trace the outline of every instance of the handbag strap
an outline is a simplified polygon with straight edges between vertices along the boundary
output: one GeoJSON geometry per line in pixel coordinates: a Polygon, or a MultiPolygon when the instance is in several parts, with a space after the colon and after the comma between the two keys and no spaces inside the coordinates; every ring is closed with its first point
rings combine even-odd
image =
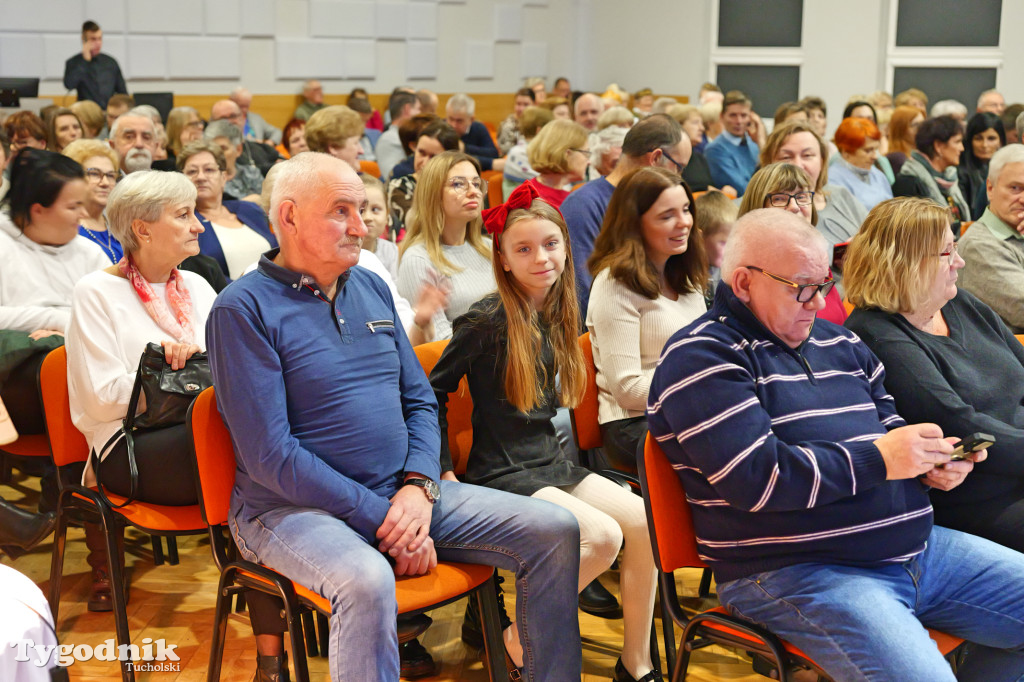
{"type": "Polygon", "coordinates": [[[120,509],[134,502],[137,495],[138,481],[138,471],[133,436],[135,416],[142,391],[141,369],[147,352],[143,351],[137,371],[126,415],[122,421],[122,429],[112,436],[103,447],[103,452],[108,452],[123,434],[126,442],[130,479],[130,489],[126,501],[119,505],[113,504],[104,491],[100,473],[101,456],[93,450],[91,454],[93,466],[97,481],[97,491],[105,503],[113,509],[120,509]]]}

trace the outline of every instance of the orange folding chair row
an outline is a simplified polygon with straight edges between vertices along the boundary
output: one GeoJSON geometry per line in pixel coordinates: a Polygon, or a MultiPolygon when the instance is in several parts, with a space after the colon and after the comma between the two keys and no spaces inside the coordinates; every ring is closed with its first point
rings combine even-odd
{"type": "MultiPolygon", "coordinates": [[[[200,509],[209,533],[214,559],[221,572],[216,608],[216,625],[212,642],[207,681],[219,681],[227,623],[232,596],[248,587],[282,598],[289,633],[295,677],[300,682],[308,681],[309,675],[302,635],[301,615],[307,608],[327,616],[332,610],[327,599],[265,566],[236,558],[227,527],[230,498],[234,482],[236,463],[231,437],[217,409],[214,388],[209,388],[199,395],[189,411],[188,422],[194,441],[196,479],[200,494],[200,509]]],[[[504,660],[504,650],[491,579],[495,570],[488,566],[440,561],[435,569],[423,576],[396,578],[396,596],[399,614],[413,614],[442,606],[466,596],[476,598],[484,627],[485,652],[490,681],[508,680],[504,660]]]]}
{"type": "MultiPolygon", "coordinates": [[[[674,661],[675,648],[666,628],[666,645],[673,682],[685,679],[690,654],[695,649],[714,644],[743,650],[755,656],[755,670],[765,664],[772,672],[758,671],[775,679],[789,680],[794,670],[804,668],[814,671],[823,679],[831,678],[807,655],[795,646],[782,640],[767,630],[730,614],[722,606],[695,614],[688,614],[679,601],[673,573],[677,569],[707,567],[699,555],[690,508],[680,479],[655,439],[648,434],[640,459],[640,477],[656,564],[658,568],[662,599],[666,603],[671,620],[683,628],[678,661],[674,661]]],[[[953,657],[965,640],[934,630],[928,631],[940,650],[955,665],[953,657]]]]}
{"type": "MultiPolygon", "coordinates": [[[[118,559],[120,552],[115,531],[125,525],[131,525],[152,535],[179,535],[202,533],[206,528],[197,505],[176,507],[136,502],[115,510],[104,502],[95,488],[87,488],[69,477],[78,470],[74,465],[85,462],[89,455],[88,443],[72,422],[67,382],[67,358],[65,348],[61,347],[50,352],[42,364],[40,382],[48,434],[54,462],[58,469],[60,485],[51,567],[48,599],[54,621],[58,622],[64,554],[69,512],[74,509],[83,512],[88,520],[101,523],[107,545],[108,567],[111,582],[117,644],[124,645],[131,643],[126,610],[127,593],[118,587],[125,585],[125,576],[118,559]]],[[[130,661],[122,661],[121,666],[122,680],[134,680],[134,671],[130,661]]],[[[121,505],[126,499],[111,493],[106,493],[112,503],[121,505]]]]}
{"type": "Polygon", "coordinates": [[[381,172],[377,161],[361,160],[359,161],[360,171],[369,175],[374,178],[380,179],[381,172]]]}

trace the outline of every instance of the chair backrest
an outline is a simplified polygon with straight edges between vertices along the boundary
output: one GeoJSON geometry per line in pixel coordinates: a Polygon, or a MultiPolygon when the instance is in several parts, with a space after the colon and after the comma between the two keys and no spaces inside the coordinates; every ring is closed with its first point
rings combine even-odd
{"type": "Polygon", "coordinates": [[[577,448],[583,450],[598,448],[603,444],[598,419],[598,390],[596,380],[596,368],[594,360],[590,332],[586,332],[579,337],[578,342],[584,357],[587,375],[584,395],[579,404],[571,410],[571,419],[577,448]]]}
{"type": "Polygon", "coordinates": [[[199,504],[203,518],[208,525],[216,526],[227,522],[230,499],[236,473],[236,461],[230,435],[217,408],[214,387],[208,387],[196,398],[189,410],[187,420],[192,435],[195,456],[196,478],[199,488],[199,504]]]}
{"type": "Polygon", "coordinates": [[[1019,334],[1015,335],[1015,337],[1018,341],[1024,344],[1024,334],[1019,334]]]}
{"type": "Polygon", "coordinates": [[[68,385],[67,356],[65,347],[62,346],[51,351],[43,361],[40,371],[40,391],[43,403],[46,424],[51,451],[55,465],[59,467],[74,463],[87,461],[89,453],[89,446],[83,434],[75,427],[71,417],[68,385]]]}
{"type": "Polygon", "coordinates": [[[682,483],[659,445],[652,435],[648,434],[644,446],[643,457],[639,458],[639,473],[656,564],[662,572],[671,572],[680,568],[698,568],[707,566],[699,556],[690,509],[682,483]]]}
{"type": "MultiPolygon", "coordinates": [[[[472,400],[469,392],[467,379],[463,377],[456,392],[449,393],[447,407],[449,449],[452,457],[454,471],[458,476],[465,473],[473,438],[472,417],[472,400]]],[[[414,350],[428,378],[448,343],[447,339],[415,346],[414,350]]]]}
{"type": "Polygon", "coordinates": [[[364,160],[359,161],[361,171],[374,178],[380,179],[381,173],[379,167],[379,165],[376,161],[364,160]]]}
{"type": "Polygon", "coordinates": [[[503,175],[493,175],[487,179],[487,187],[489,206],[493,208],[498,206],[504,203],[503,182],[503,175]]]}

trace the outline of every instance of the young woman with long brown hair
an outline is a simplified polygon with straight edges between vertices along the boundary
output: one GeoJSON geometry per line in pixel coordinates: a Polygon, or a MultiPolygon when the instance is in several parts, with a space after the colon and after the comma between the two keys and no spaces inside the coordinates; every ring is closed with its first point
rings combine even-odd
{"type": "Polygon", "coordinates": [[[614,191],[588,265],[594,277],[590,299],[601,303],[589,307],[586,322],[590,335],[597,372],[599,416],[605,453],[616,468],[635,472],[637,446],[647,435],[646,406],[651,379],[664,346],[670,336],[705,312],[704,291],[707,285],[707,264],[702,239],[692,237],[695,215],[692,192],[679,175],[663,168],[645,167],[626,175],[614,191]]]}
{"type": "MultiPolygon", "coordinates": [[[[444,477],[453,476],[447,441],[446,405],[448,393],[456,390],[462,377],[467,375],[473,402],[473,440],[465,481],[546,500],[569,510],[578,520],[581,533],[580,590],[610,567],[625,539],[620,581],[625,635],[622,657],[616,666],[615,681],[626,682],[660,680],[649,659],[648,636],[654,600],[656,575],[642,500],[614,483],[571,462],[561,450],[552,421],[557,405],[574,406],[583,398],[586,370],[576,335],[579,317],[567,227],[559,211],[542,199],[531,185],[522,185],[510,195],[508,203],[485,212],[484,225],[493,236],[492,261],[498,291],[473,304],[468,313],[455,320],[453,336],[430,376],[439,403],[444,477]]],[[[506,639],[513,662],[519,665],[515,645],[506,639]]]]}

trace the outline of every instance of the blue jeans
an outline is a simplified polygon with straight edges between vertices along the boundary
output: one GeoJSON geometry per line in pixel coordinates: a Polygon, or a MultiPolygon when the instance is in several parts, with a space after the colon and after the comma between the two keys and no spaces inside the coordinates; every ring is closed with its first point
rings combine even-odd
{"type": "Polygon", "coordinates": [[[984,539],[940,527],[934,527],[924,552],[904,564],[872,569],[824,564],[799,564],[717,585],[720,600],[731,612],[761,625],[801,648],[837,681],[870,680],[935,682],[952,679],[997,682],[1024,680],[1024,555],[984,539]],[[928,635],[925,626],[974,642],[956,678],[928,635]]]}
{"type": "MultiPolygon", "coordinates": [[[[577,609],[577,586],[579,562],[579,528],[572,514],[554,504],[472,485],[440,481],[441,499],[433,508],[430,532],[439,560],[492,565],[515,573],[517,594],[516,620],[524,650],[524,664],[528,681],[549,680],[559,682],[581,678],[581,651],[577,609]]],[[[263,563],[331,600],[329,661],[332,681],[398,681],[400,668],[396,626],[395,580],[393,570],[385,557],[344,522],[315,508],[285,507],[266,512],[249,522],[233,495],[230,523],[239,548],[246,559],[263,563]]]]}

